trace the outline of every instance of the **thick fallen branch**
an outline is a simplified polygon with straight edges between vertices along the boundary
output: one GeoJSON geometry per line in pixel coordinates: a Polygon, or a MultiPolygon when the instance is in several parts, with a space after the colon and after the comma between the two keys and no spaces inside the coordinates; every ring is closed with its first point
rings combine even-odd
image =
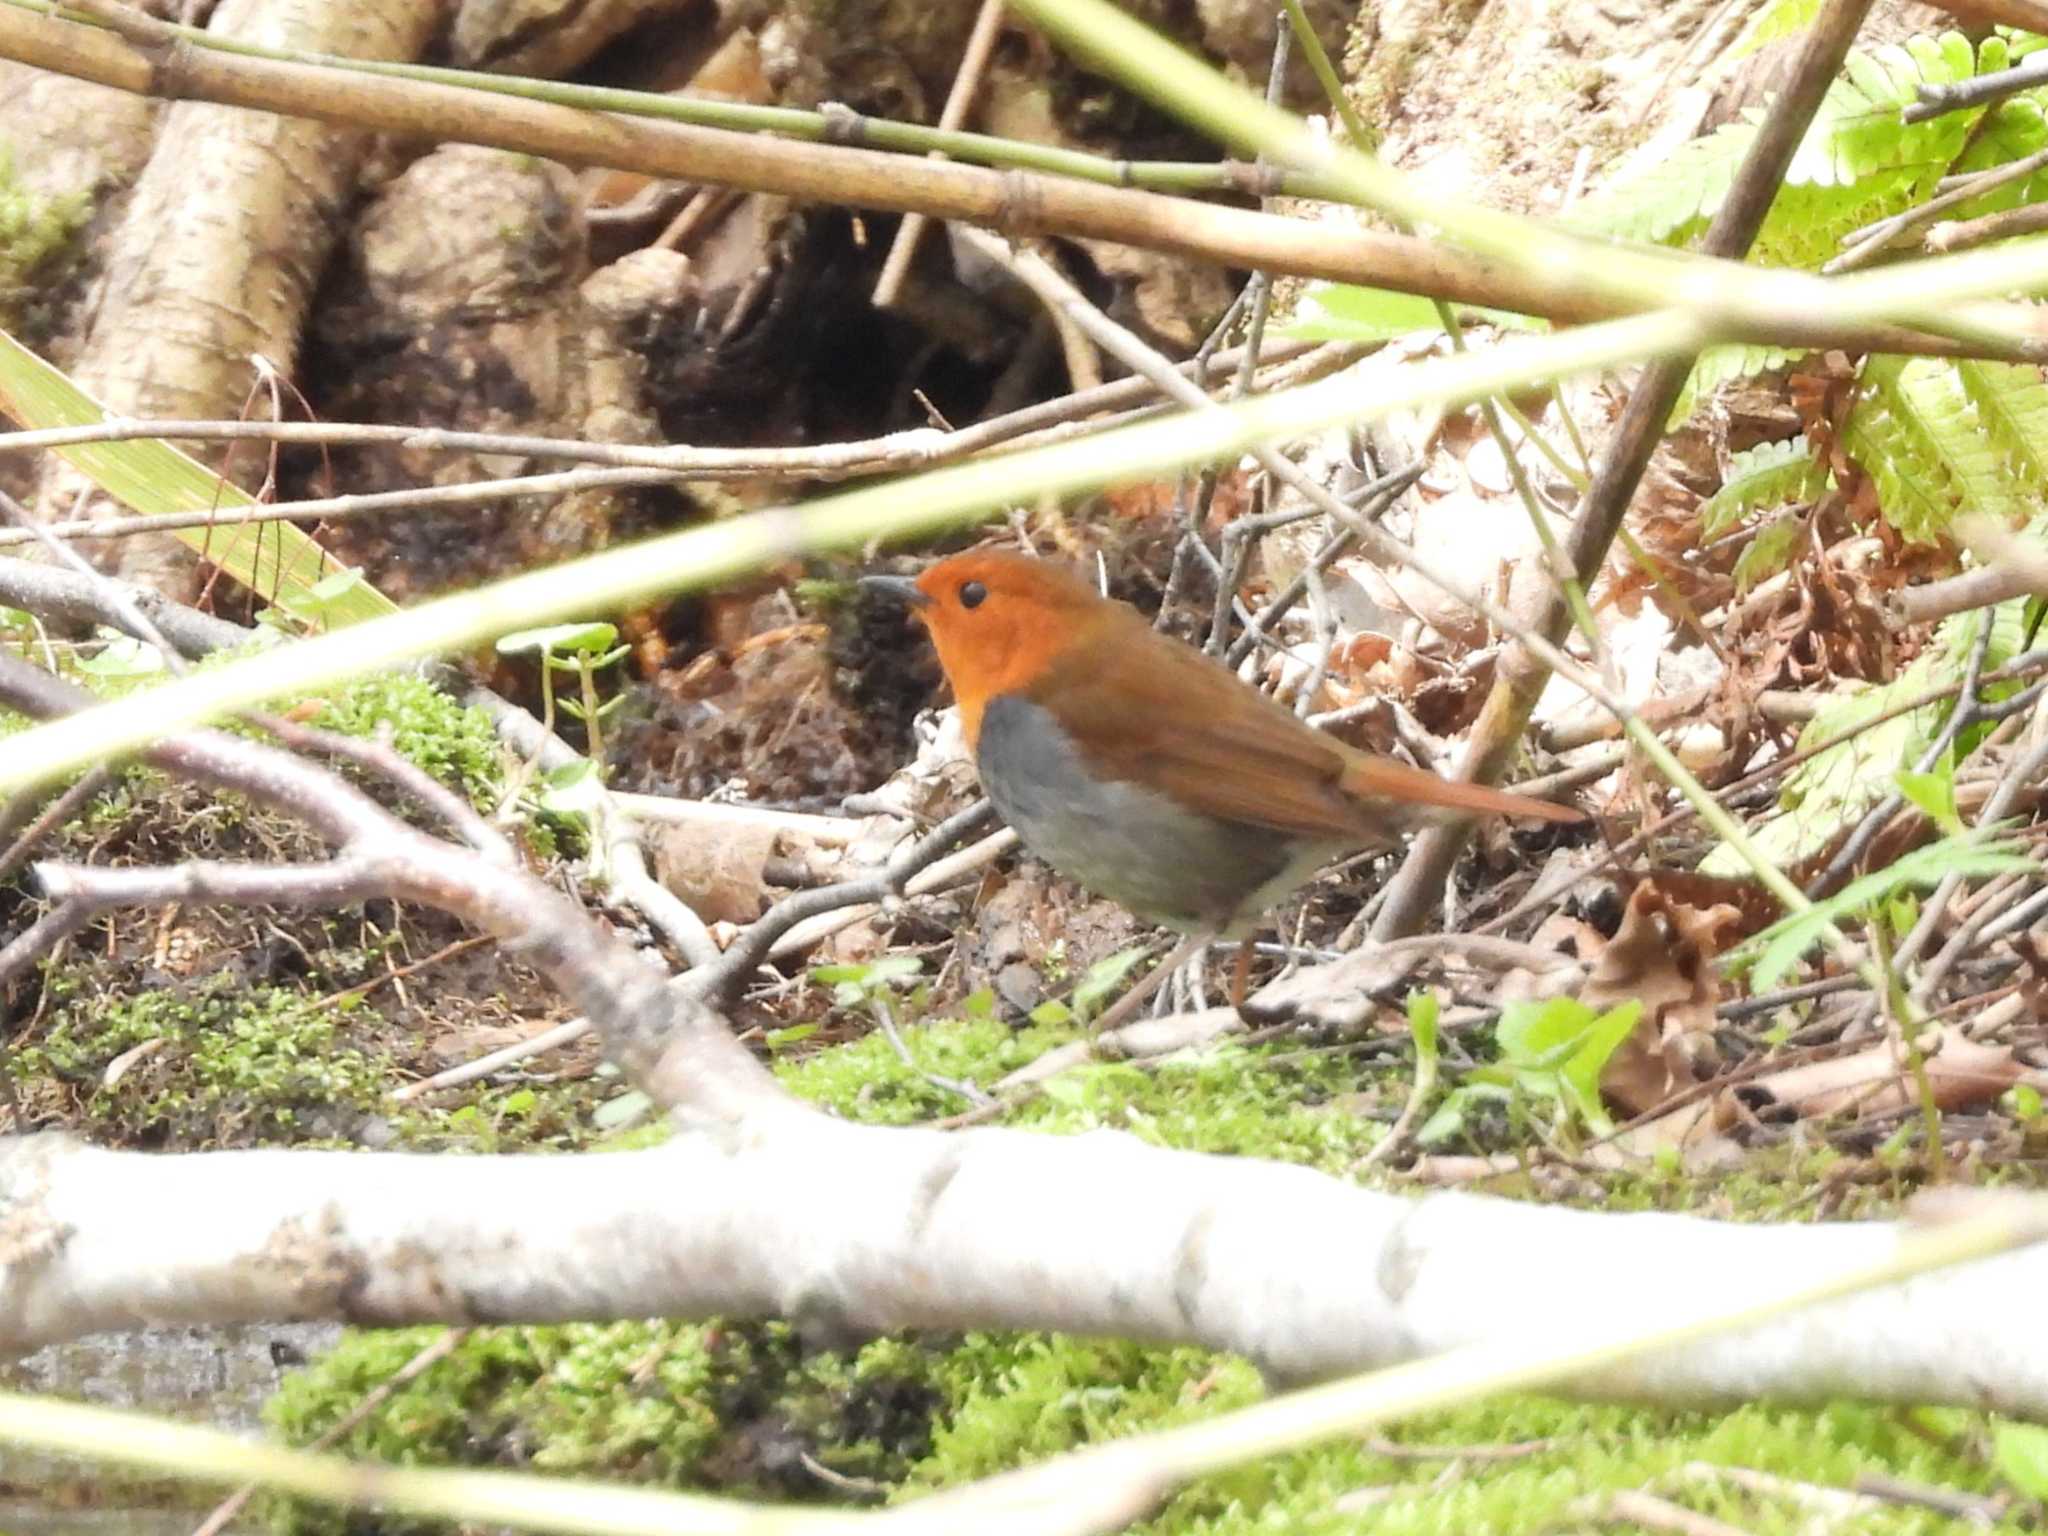
{"type": "MultiPolygon", "coordinates": [[[[907,1326],[1040,1328],[1202,1345],[1245,1353],[1278,1379],[1297,1380],[1413,1359],[1471,1343],[1612,1326],[1618,1333],[1699,1307],[1736,1306],[1892,1253],[1907,1227],[1880,1223],[1744,1227],[1667,1214],[1594,1214],[1446,1193],[1415,1200],[1360,1189],[1300,1167],[1158,1149],[1116,1132],[1061,1138],[1002,1130],[950,1133],[850,1125],[789,1106],[754,1118],[745,1130],[689,1134],[656,1151],[599,1158],[434,1156],[278,1151],[163,1156],[100,1151],[50,1135],[0,1145],[0,1350],[20,1350],[109,1328],[328,1318],[375,1324],[539,1321],[660,1315],[794,1318],[828,1337],[907,1326]]],[[[1576,1381],[1575,1392],[1669,1403],[1855,1396],[1906,1403],[1952,1403],[2048,1418],[2048,1348],[2024,1325],[2048,1283],[2048,1250],[2035,1247],[1576,1381]]]]}

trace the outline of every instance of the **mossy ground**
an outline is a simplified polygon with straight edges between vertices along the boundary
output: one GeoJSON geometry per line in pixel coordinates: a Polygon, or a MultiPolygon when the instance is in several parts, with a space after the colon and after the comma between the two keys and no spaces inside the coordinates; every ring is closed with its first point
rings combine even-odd
{"type": "MultiPolygon", "coordinates": [[[[1246,1361],[1207,1352],[1031,1334],[886,1337],[849,1351],[809,1347],[789,1325],[656,1324],[482,1330],[343,1442],[350,1453],[415,1462],[498,1462],[560,1473],[626,1477],[759,1499],[884,1503],[959,1484],[1088,1443],[1215,1415],[1259,1400],[1264,1386],[1246,1361]]],[[[1392,1426],[1384,1433],[1271,1459],[1190,1485],[1141,1528],[1158,1534],[1260,1530],[1501,1533],[1573,1526],[1606,1492],[1645,1488],[1761,1535],[1806,1530],[1811,1510],[1685,1470],[1693,1464],[1747,1468],[1841,1490],[1868,1473],[1955,1490],[1995,1493],[1999,1482],[1978,1449],[1982,1420],[1840,1405],[1816,1411],[1748,1407],[1728,1414],[1656,1412],[1518,1396],[1392,1426]],[[1389,1442],[1446,1454],[1390,1454],[1389,1442]]],[[[1052,1135],[1111,1126],[1165,1145],[1284,1159],[1342,1173],[1376,1140],[1385,1122],[1360,1102],[1398,1105],[1408,1067],[1381,1047],[1224,1046],[1152,1069],[1109,1063],[1072,1073],[1010,1119],[1052,1135]]],[[[955,1112],[961,1100],[931,1078],[992,1082],[1070,1036],[1067,1026],[1011,1027],[984,1017],[903,1029],[914,1067],[878,1036],[823,1050],[779,1068],[791,1089],[852,1119],[902,1124],[955,1112]]],[[[434,1331],[358,1334],[291,1380],[272,1406],[275,1429],[297,1444],[311,1439],[412,1356],[434,1331]]],[[[1755,1219],[1794,1219],[1809,1206],[1818,1163],[1810,1157],[1711,1181],[1659,1174],[1580,1193],[1607,1206],[1697,1208],[1755,1219]]],[[[1892,1504],[1857,1515],[1855,1530],[1902,1534],[1946,1529],[1945,1516],[1892,1504]]],[[[278,1501],[271,1516],[281,1531],[369,1530],[332,1511],[278,1501]]],[[[1856,1186],[1857,1207],[1880,1211],[1897,1191],[1881,1179],[1856,1186]]]]}
{"type": "MultiPolygon", "coordinates": [[[[571,1056],[565,1080],[488,1091],[447,1106],[394,1111],[387,1096],[397,1081],[437,1066],[436,1041],[508,1024],[524,1005],[552,1020],[561,1004],[545,984],[489,947],[462,949],[463,928],[442,914],[382,902],[348,913],[202,907],[113,914],[70,943],[36,980],[0,1002],[9,1048],[0,1067],[14,1082],[28,1125],[61,1125],[102,1144],[186,1149],[267,1144],[388,1145],[476,1151],[582,1145],[591,1140],[590,1110],[612,1089],[576,1076],[589,1062],[571,1056]],[[405,984],[407,968],[446,949],[451,952],[405,984]]],[[[241,799],[176,782],[140,765],[126,770],[49,842],[47,856],[105,865],[175,863],[184,859],[280,863],[321,860],[329,851],[300,825],[241,799]]],[[[483,810],[498,805],[508,769],[488,720],[413,675],[368,676],[322,696],[303,716],[336,733],[376,739],[483,810]]],[[[339,771],[402,818],[433,827],[433,817],[368,770],[343,763],[339,771]]],[[[12,928],[37,911],[28,887],[0,886],[0,923],[12,928]]],[[[95,691],[116,694],[144,680],[136,675],[83,674],[95,691]]],[[[0,732],[20,727],[19,717],[0,717],[0,732]]],[[[262,738],[257,726],[229,727],[262,738]]]]}

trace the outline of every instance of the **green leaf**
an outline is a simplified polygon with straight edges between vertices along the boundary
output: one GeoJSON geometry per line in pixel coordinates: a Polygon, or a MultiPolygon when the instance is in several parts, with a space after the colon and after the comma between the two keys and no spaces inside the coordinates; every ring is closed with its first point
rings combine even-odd
{"type": "Polygon", "coordinates": [[[588,818],[598,809],[603,797],[603,780],[597,765],[589,759],[580,759],[544,773],[534,802],[547,814],[568,819],[588,818]]]}
{"type": "Polygon", "coordinates": [[[2048,1428],[2036,1425],[2000,1420],[1993,1425],[1993,1462],[2000,1474],[2027,1498],[2037,1500],[2048,1499],[2048,1428]]]}
{"type": "Polygon", "coordinates": [[[496,651],[507,655],[539,652],[548,657],[582,654],[588,655],[607,650],[617,641],[617,627],[605,621],[580,621],[515,631],[502,636],[496,643],[496,651]]]}
{"type": "Polygon", "coordinates": [[[1915,850],[1885,868],[1850,883],[1846,888],[1800,912],[1787,915],[1748,941],[1737,954],[1757,953],[1750,983],[1757,991],[1769,991],[1822,937],[1827,924],[1873,908],[1899,890],[1930,888],[1950,874],[1973,878],[2005,873],[2030,873],[2040,867],[2013,842],[1986,842],[1984,832],[1974,831],[1915,850]]]}
{"type": "Polygon", "coordinates": [[[647,1095],[637,1090],[628,1091],[598,1106],[592,1115],[592,1125],[599,1131],[616,1132],[637,1123],[653,1110],[653,1104],[647,1095]]]}
{"type": "MultiPolygon", "coordinates": [[[[254,505],[254,498],[161,439],[79,444],[56,451],[104,492],[140,514],[229,511],[254,505]]],[[[172,535],[264,600],[281,603],[306,598],[337,563],[312,538],[286,521],[179,530],[172,535]]],[[[0,410],[26,430],[99,425],[113,416],[59,371],[0,330],[0,410]]],[[[324,613],[330,625],[338,626],[397,612],[395,604],[362,581],[324,613]]]]}
{"type": "Polygon", "coordinates": [[[1796,551],[1804,523],[1798,515],[1788,514],[1761,526],[1742,549],[1732,573],[1738,595],[1787,567],[1796,551]]]}
{"type": "MultiPolygon", "coordinates": [[[[1952,175],[1970,175],[2018,161],[2048,146],[2048,123],[2036,90],[1994,104],[1980,123],[1978,131],[1951,167],[1952,175]]],[[[1972,198],[1942,216],[1946,219],[1977,218],[2041,200],[2048,192],[2048,171],[2039,170],[1972,198]]]]}
{"type": "Polygon", "coordinates": [[[1067,1004],[1056,999],[1047,999],[1034,1007],[1027,1016],[1029,1022],[1034,1025],[1045,1026],[1058,1026],[1073,1022],[1074,1016],[1067,1004]]]}
{"type": "Polygon", "coordinates": [[[1495,1035],[1507,1067],[1517,1086],[1564,1103],[1571,1113],[1599,1135],[1613,1128],[1599,1095],[1599,1078],[1612,1054],[1634,1029],[1642,1011],[1642,1003],[1633,999],[1597,1015],[1589,1006],[1573,998],[1556,998],[1538,1002],[1516,1002],[1505,1007],[1495,1035]]]}
{"type": "Polygon", "coordinates": [[[1434,993],[1420,989],[1410,992],[1406,1000],[1406,1015],[1416,1046],[1419,1062],[1433,1063],[1438,1059],[1440,1046],[1439,1027],[1440,1004],[1434,993]]]}
{"type": "Polygon", "coordinates": [[[2024,1123],[2031,1125],[2041,1120],[2044,1107],[2042,1094],[2034,1085],[2022,1082],[2014,1085],[2001,1096],[2001,1101],[2012,1115],[2024,1123]]]}
{"type": "Polygon", "coordinates": [[[835,988],[841,1003],[857,1003],[873,992],[883,991],[918,978],[922,971],[922,959],[911,955],[885,955],[866,962],[825,964],[812,967],[809,974],[814,983],[835,988]]]}
{"type": "Polygon", "coordinates": [[[128,680],[157,676],[165,671],[165,658],[155,646],[128,636],[122,635],[107,640],[95,654],[77,660],[79,670],[89,675],[110,680],[128,680]]]}
{"type": "Polygon", "coordinates": [[[1612,181],[1576,205],[1562,220],[1567,228],[1621,239],[1670,244],[1684,244],[1717,211],[1754,139],[1761,114],[1751,110],[1740,122],[1726,124],[1705,137],[1693,139],[1667,152],[1633,158],[1612,181]]]}
{"type": "MultiPolygon", "coordinates": [[[[1434,302],[1423,296],[1375,287],[1315,281],[1305,287],[1292,318],[1279,332],[1288,339],[1355,342],[1383,341],[1418,332],[1439,331],[1443,327],[1434,302]]],[[[1462,320],[1484,320],[1508,329],[1526,330],[1547,329],[1549,323],[1523,314],[1481,306],[1454,305],[1455,312],[1462,320]]]]}
{"type": "Polygon", "coordinates": [[[2048,391],[2019,373],[1964,369],[1945,359],[1881,356],[1868,359],[1841,438],[1843,448],[1870,477],[1886,521],[1909,540],[1928,542],[1944,534],[1961,512],[1983,513],[2014,524],[2032,513],[2048,477],[2048,391]]]}
{"type": "Polygon", "coordinates": [[[276,601],[259,615],[260,620],[276,625],[277,615],[288,617],[304,630],[332,629],[344,625],[366,591],[375,593],[358,567],[346,567],[331,572],[302,590],[290,590],[280,593],[276,601]]]}
{"type": "Polygon", "coordinates": [[[1148,951],[1147,946],[1139,945],[1116,952],[1091,966],[1074,988],[1070,1006],[1075,1015],[1084,1018],[1093,1017],[1098,1005],[1113,992],[1148,951]]]}
{"type": "Polygon", "coordinates": [[[1730,60],[1742,58],[1779,39],[1796,35],[1811,27],[1818,15],[1821,0],[1774,0],[1753,16],[1726,56],[1730,60]]]}
{"type": "Polygon", "coordinates": [[[1605,1135],[1614,1128],[1601,1099],[1600,1080],[1609,1059],[1634,1030],[1643,1010],[1640,1000],[1629,1000],[1599,1015],[1585,1031],[1580,1045],[1560,1071],[1578,1117],[1597,1134],[1605,1135]]]}
{"type": "MultiPolygon", "coordinates": [[[[1809,127],[1757,239],[1754,259],[1768,266],[1816,267],[1835,253],[1844,234],[1923,199],[1960,153],[1983,109],[1955,113],[1910,126],[1900,121],[1900,108],[1912,101],[1922,83],[1952,83],[1975,75],[1980,61],[1959,33],[1851,53],[1809,127]]],[[[1763,108],[1751,107],[1736,121],[1669,151],[1646,152],[1632,159],[1615,179],[1572,211],[1567,224],[1587,232],[1668,244],[1687,244],[1719,209],[1763,119],[1763,108]]],[[[2006,57],[2003,47],[1986,44],[1985,62],[2006,57]]]]}
{"type": "Polygon", "coordinates": [[[1892,895],[1885,904],[1886,917],[1895,940],[1904,940],[1917,924],[1920,912],[1920,904],[1912,892],[1902,892],[1892,895]]]}
{"type": "Polygon", "coordinates": [[[1902,794],[1933,821],[1946,836],[1961,835],[1965,830],[1956,809],[1953,764],[1948,764],[1943,771],[1917,772],[1902,770],[1894,776],[1902,794]]]}
{"type": "Polygon", "coordinates": [[[767,1031],[764,1035],[764,1041],[770,1051],[780,1050],[809,1038],[815,1034],[820,1026],[813,1022],[767,1031]]]}

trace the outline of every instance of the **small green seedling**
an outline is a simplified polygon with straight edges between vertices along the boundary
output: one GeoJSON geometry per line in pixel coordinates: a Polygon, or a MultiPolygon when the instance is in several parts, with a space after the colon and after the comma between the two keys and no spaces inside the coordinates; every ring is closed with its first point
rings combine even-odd
{"type": "Polygon", "coordinates": [[[123,635],[115,635],[106,641],[95,654],[81,658],[75,663],[81,672],[105,682],[129,682],[155,678],[166,670],[165,658],[155,645],[123,635]]]}
{"type": "Polygon", "coordinates": [[[1596,1135],[1607,1135],[1614,1127],[1600,1096],[1600,1077],[1610,1057],[1634,1029],[1643,1005],[1632,999],[1600,1014],[1574,998],[1508,1004],[1495,1031],[1502,1059],[1474,1070],[1423,1128],[1418,1138],[1426,1144],[1439,1143],[1463,1128],[1471,1109],[1481,1102],[1508,1100],[1517,1092],[1554,1104],[1565,1121],[1579,1123],[1596,1135]]]}
{"type": "Polygon", "coordinates": [[[827,964],[811,968],[810,977],[814,983],[832,988],[833,1005],[843,1008],[858,1007],[871,999],[913,984],[921,978],[922,961],[915,956],[885,955],[868,962],[827,964]]]}
{"type": "Polygon", "coordinates": [[[626,656],[631,648],[618,643],[617,626],[603,621],[585,621],[518,631],[499,638],[495,649],[504,656],[538,652],[542,660],[541,677],[544,704],[543,725],[551,731],[557,702],[552,680],[556,672],[574,673],[578,679],[578,697],[559,699],[560,709],[585,725],[589,758],[601,775],[604,756],[602,721],[620,705],[622,694],[600,702],[595,674],[626,656]]]}
{"type": "Polygon", "coordinates": [[[323,577],[302,592],[289,589],[279,592],[274,603],[258,615],[258,622],[289,634],[319,633],[334,627],[334,621],[354,613],[354,600],[369,585],[360,568],[347,567],[323,577]]]}

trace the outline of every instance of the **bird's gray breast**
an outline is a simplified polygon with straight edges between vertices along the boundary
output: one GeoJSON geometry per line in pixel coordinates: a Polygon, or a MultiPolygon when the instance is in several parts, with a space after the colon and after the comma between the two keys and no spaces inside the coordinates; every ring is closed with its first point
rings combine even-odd
{"type": "Polygon", "coordinates": [[[1185,809],[1163,794],[1138,784],[1105,779],[1089,770],[1079,748],[1048,710],[1014,694],[991,698],[983,713],[977,755],[981,785],[1030,852],[1067,877],[1149,919],[1187,931],[1231,931],[1261,890],[1288,873],[1302,851],[1274,830],[1221,819],[1185,809]]]}

